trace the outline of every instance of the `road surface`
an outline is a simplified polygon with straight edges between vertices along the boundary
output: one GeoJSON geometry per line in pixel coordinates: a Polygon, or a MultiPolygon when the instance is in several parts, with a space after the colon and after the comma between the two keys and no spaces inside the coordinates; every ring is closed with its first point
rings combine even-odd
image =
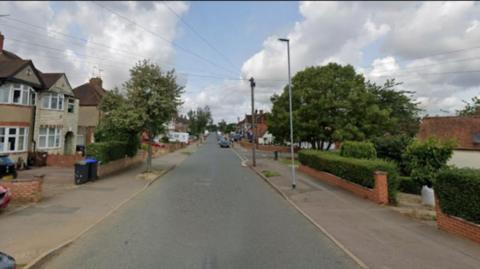
{"type": "Polygon", "coordinates": [[[58,269],[73,268],[153,268],[199,268],[203,269],[230,268],[248,269],[253,268],[277,269],[282,268],[358,268],[357,264],[309,222],[259,177],[247,167],[242,167],[239,159],[232,150],[219,148],[214,137],[210,136],[207,143],[174,170],[156,182],[146,191],[135,198],[47,263],[44,268],[58,269]]]}

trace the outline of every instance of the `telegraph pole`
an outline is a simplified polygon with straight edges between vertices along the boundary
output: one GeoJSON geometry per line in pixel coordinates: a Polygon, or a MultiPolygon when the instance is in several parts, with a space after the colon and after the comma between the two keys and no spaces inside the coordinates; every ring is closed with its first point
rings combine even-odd
{"type": "Polygon", "coordinates": [[[253,77],[248,81],[250,81],[251,91],[251,108],[252,112],[251,114],[252,120],[252,124],[251,128],[252,132],[252,164],[255,168],[256,164],[256,158],[255,154],[256,148],[256,131],[254,109],[254,91],[255,85],[256,85],[253,77]]]}

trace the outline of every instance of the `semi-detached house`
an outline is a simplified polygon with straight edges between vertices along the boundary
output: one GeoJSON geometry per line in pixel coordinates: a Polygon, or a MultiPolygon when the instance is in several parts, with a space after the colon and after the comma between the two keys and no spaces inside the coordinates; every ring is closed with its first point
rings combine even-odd
{"type": "Polygon", "coordinates": [[[78,100],[74,97],[72,89],[65,74],[61,73],[42,73],[36,68],[31,60],[26,60],[11,52],[4,50],[4,36],[0,33],[0,153],[8,153],[15,162],[20,158],[26,162],[29,152],[43,152],[65,154],[70,154],[74,152],[74,142],[77,134],[78,112],[78,100]]]}

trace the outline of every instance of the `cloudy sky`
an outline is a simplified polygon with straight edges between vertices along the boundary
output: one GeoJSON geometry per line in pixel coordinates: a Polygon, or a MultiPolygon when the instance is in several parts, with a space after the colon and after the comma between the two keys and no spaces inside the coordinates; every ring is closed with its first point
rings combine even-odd
{"type": "Polygon", "coordinates": [[[369,79],[382,83],[391,76],[404,83],[401,87],[415,92],[415,97],[429,115],[448,115],[463,106],[462,102],[480,94],[480,4],[473,2],[236,2],[25,2],[0,2],[0,14],[10,15],[0,19],[0,31],[6,36],[5,49],[31,59],[38,68],[45,72],[65,72],[74,87],[83,83],[93,74],[101,74],[107,88],[121,85],[128,77],[128,69],[140,59],[151,59],[166,69],[176,68],[179,80],[185,87],[183,111],[200,106],[209,105],[216,120],[235,121],[250,110],[250,91],[247,79],[253,76],[257,80],[256,107],[268,111],[271,106],[269,98],[285,85],[287,77],[286,45],[276,40],[284,36],[291,40],[292,73],[313,65],[321,65],[332,61],[352,65],[369,79]]]}

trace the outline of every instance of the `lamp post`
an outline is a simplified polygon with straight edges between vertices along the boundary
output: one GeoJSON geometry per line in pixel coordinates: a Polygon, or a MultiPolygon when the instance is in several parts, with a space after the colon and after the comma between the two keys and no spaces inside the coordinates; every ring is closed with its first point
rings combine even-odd
{"type": "Polygon", "coordinates": [[[256,165],[256,151],[255,153],[256,147],[256,125],[255,127],[256,121],[256,116],[254,112],[254,89],[256,85],[255,82],[254,78],[253,77],[248,81],[250,81],[251,91],[251,108],[252,112],[251,116],[252,122],[251,121],[252,139],[252,164],[254,168],[256,165]]]}
{"type": "Polygon", "coordinates": [[[296,187],[295,165],[294,158],[294,154],[293,133],[293,127],[292,106],[292,99],[291,82],[291,78],[290,57],[290,52],[289,39],[283,38],[279,38],[278,40],[282,42],[286,42],[287,44],[288,69],[288,78],[289,100],[289,107],[290,129],[290,142],[291,160],[292,164],[291,168],[292,178],[292,188],[295,189],[296,187]]]}

